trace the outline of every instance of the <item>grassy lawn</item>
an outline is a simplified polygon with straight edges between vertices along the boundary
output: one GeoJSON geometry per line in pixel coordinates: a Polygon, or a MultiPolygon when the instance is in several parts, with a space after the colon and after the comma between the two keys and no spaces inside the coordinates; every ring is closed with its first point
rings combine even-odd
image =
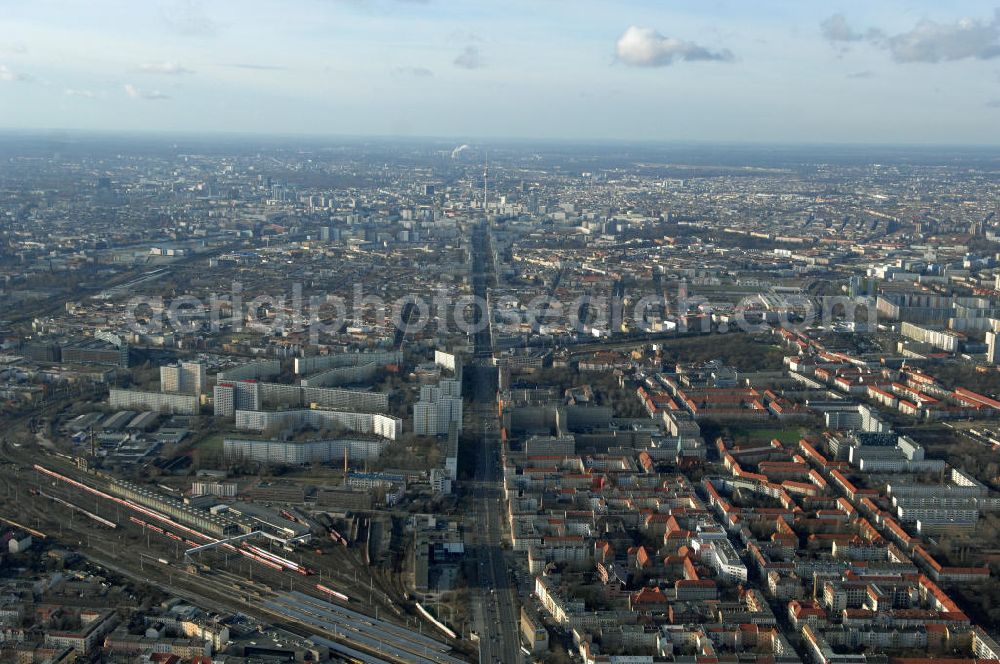
{"type": "Polygon", "coordinates": [[[193,449],[197,449],[205,452],[216,453],[221,455],[223,451],[223,440],[226,434],[220,433],[216,433],[205,437],[205,438],[193,445],[193,449]]]}
{"type": "Polygon", "coordinates": [[[757,429],[748,427],[732,426],[727,428],[730,436],[735,440],[747,439],[751,441],[769,441],[773,439],[778,439],[784,444],[789,446],[797,444],[799,440],[803,437],[804,431],[799,427],[793,427],[780,429],[776,428],[763,428],[757,429]]]}

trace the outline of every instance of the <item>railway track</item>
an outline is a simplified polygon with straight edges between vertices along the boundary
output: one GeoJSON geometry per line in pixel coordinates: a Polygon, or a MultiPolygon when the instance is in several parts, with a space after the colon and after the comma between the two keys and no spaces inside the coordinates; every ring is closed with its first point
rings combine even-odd
{"type": "MultiPolygon", "coordinates": [[[[315,570],[315,575],[296,574],[220,548],[195,555],[191,561],[185,559],[184,551],[198,544],[187,527],[160,521],[152,530],[151,522],[123,507],[48,476],[24,470],[24,466],[7,464],[0,468],[0,503],[15,522],[64,541],[90,556],[114,562],[117,569],[128,571],[133,578],[170,588],[178,587],[208,595],[215,606],[222,599],[232,600],[234,588],[239,596],[236,610],[252,613],[264,600],[278,592],[293,592],[331,597],[330,591],[349,597],[354,611],[384,620],[396,619],[409,626],[411,618],[420,623],[400,597],[392,598],[396,588],[387,580],[361,564],[356,551],[346,547],[325,555],[306,552],[298,554],[298,562],[315,570]],[[107,523],[114,523],[117,527],[109,530],[107,523]]],[[[262,618],[273,620],[273,613],[260,612],[262,618]]],[[[88,485],[97,484],[94,477],[87,475],[88,485]]]]}
{"type": "MultiPolygon", "coordinates": [[[[351,598],[352,610],[428,630],[432,627],[407,603],[405,587],[398,575],[367,567],[357,546],[339,547],[321,556],[306,548],[291,554],[297,563],[316,571],[315,575],[302,575],[274,569],[229,551],[199,552],[191,562],[205,566],[209,570],[192,575],[185,563],[184,551],[199,543],[186,526],[158,521],[163,533],[152,532],[145,526],[130,520],[130,516],[150,522],[115,500],[115,496],[102,497],[105,480],[79,469],[60,456],[43,452],[45,466],[79,483],[83,479],[91,492],[31,469],[40,449],[21,448],[0,442],[0,513],[18,525],[63,542],[85,553],[115,562],[119,569],[130,570],[132,578],[183,585],[191,593],[203,588],[215,588],[212,601],[231,598],[234,586],[241,589],[241,603],[255,603],[273,592],[298,592],[330,598],[330,593],[316,589],[317,584],[351,598]],[[169,564],[161,569],[149,561],[163,559],[169,564]]],[[[460,649],[466,645],[460,641],[453,642],[460,649]]]]}
{"type": "MultiPolygon", "coordinates": [[[[30,472],[5,466],[0,471],[0,504],[4,505],[7,516],[20,525],[41,530],[41,523],[48,523],[50,532],[54,534],[61,530],[69,530],[78,519],[101,519],[95,523],[107,528],[109,523],[117,526],[126,534],[139,533],[151,548],[168,553],[174,558],[182,556],[184,550],[205,542],[197,541],[190,528],[169,522],[158,522],[161,530],[170,533],[170,541],[162,541],[162,534],[151,537],[145,525],[128,521],[129,510],[118,504],[109,504],[101,497],[88,495],[56,480],[44,479],[30,472]]],[[[371,596],[374,603],[385,602],[383,608],[391,611],[391,597],[380,588],[378,593],[371,592],[364,576],[351,574],[343,568],[358,565],[345,550],[329,556],[304,555],[300,558],[306,565],[315,566],[320,578],[334,580],[347,586],[360,598],[371,596]]],[[[288,576],[284,570],[274,570],[279,576],[288,576]]],[[[97,533],[87,532],[92,539],[97,533]]],[[[261,564],[259,569],[264,570],[266,566],[261,564]]]]}
{"type": "MultiPolygon", "coordinates": [[[[245,613],[270,624],[283,624],[305,637],[322,630],[269,609],[263,605],[281,593],[293,593],[319,601],[315,584],[326,577],[303,577],[257,565],[241,556],[214,551],[199,562],[208,572],[197,571],[199,560],[193,565],[184,559],[185,543],[158,533],[156,538],[147,529],[128,521],[113,532],[82,516],[69,521],[61,511],[51,509],[39,500],[25,500],[17,510],[19,521],[33,522],[42,530],[35,530],[55,540],[74,544],[74,548],[94,563],[128,578],[158,587],[178,596],[194,600],[200,605],[220,610],[245,613]],[[144,543],[148,546],[145,552],[141,550],[144,543]]],[[[379,647],[353,639],[351,632],[326,635],[377,656],[379,647]]],[[[351,612],[383,625],[386,612],[375,611],[377,618],[366,613],[371,608],[357,604],[355,599],[351,612]]],[[[400,662],[419,661],[411,658],[388,657],[382,653],[384,661],[400,662]]],[[[66,513],[73,514],[73,510],[63,506],[66,513]]],[[[4,500],[4,507],[11,507],[11,502],[4,500]]],[[[408,630],[401,624],[397,629],[408,630]]],[[[357,588],[355,597],[362,593],[357,588]]]]}

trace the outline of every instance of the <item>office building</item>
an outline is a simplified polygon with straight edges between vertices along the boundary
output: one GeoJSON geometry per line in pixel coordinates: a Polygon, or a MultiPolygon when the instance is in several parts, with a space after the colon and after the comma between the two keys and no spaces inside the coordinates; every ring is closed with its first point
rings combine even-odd
{"type": "Polygon", "coordinates": [[[192,483],[191,493],[192,497],[205,496],[215,496],[225,498],[233,498],[237,495],[237,482],[201,481],[196,481],[192,483]]]}
{"type": "Polygon", "coordinates": [[[110,365],[122,367],[128,367],[128,344],[117,346],[104,340],[94,338],[69,343],[61,346],[61,356],[62,362],[72,364],[87,364],[110,365]]]}

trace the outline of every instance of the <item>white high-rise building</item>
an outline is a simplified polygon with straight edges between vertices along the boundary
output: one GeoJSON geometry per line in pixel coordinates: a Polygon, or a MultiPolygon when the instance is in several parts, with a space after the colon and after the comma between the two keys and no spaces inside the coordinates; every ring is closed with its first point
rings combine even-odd
{"type": "Polygon", "coordinates": [[[214,415],[217,417],[233,417],[235,414],[235,390],[233,384],[229,383],[215,385],[213,392],[213,399],[214,415]]]}
{"type": "Polygon", "coordinates": [[[160,373],[161,391],[167,393],[191,394],[198,395],[203,391],[206,385],[206,373],[204,364],[196,362],[183,362],[179,364],[168,365],[160,367],[160,373]]]}
{"type": "Polygon", "coordinates": [[[413,406],[413,430],[416,435],[443,435],[448,433],[450,425],[454,423],[460,432],[462,421],[462,409],[461,386],[460,380],[446,379],[441,381],[436,385],[422,385],[420,401],[413,406]]]}
{"type": "Polygon", "coordinates": [[[236,410],[259,411],[262,406],[260,391],[260,384],[255,381],[242,381],[223,382],[214,387],[214,415],[221,417],[233,417],[236,410]]]}
{"type": "Polygon", "coordinates": [[[1000,359],[1000,344],[997,343],[1000,333],[991,330],[986,333],[986,342],[988,346],[987,355],[987,362],[992,365],[997,364],[1000,359]]]}

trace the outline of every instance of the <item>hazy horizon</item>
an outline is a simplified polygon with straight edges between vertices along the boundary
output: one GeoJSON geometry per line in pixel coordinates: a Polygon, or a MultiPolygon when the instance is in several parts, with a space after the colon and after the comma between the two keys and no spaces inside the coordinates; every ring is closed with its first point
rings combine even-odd
{"type": "Polygon", "coordinates": [[[444,0],[301,0],[297,2],[166,0],[147,4],[102,0],[80,6],[50,0],[21,4],[0,0],[0,127],[17,130],[233,133],[258,135],[465,138],[484,140],[636,141],[787,144],[1000,145],[1000,11],[995,3],[972,1],[946,6],[926,1],[817,5],[776,0],[755,4],[633,1],[609,5],[592,1],[455,3],[444,0]]]}
{"type": "Polygon", "coordinates": [[[299,133],[281,133],[267,130],[255,131],[227,131],[223,129],[198,130],[146,129],[97,129],[73,127],[18,127],[0,126],[0,138],[18,136],[41,140],[62,138],[73,139],[93,138],[144,139],[161,141],[192,140],[216,140],[223,143],[230,140],[250,139],[279,142],[324,141],[333,144],[370,141],[376,142],[427,143],[439,142],[444,146],[456,146],[467,142],[471,147],[486,148],[493,146],[527,147],[525,144],[578,147],[658,147],[713,148],[726,147],[749,148],[807,149],[815,148],[927,150],[950,150],[991,151],[1000,146],[1000,139],[995,143],[975,142],[911,142],[778,140],[720,139],[561,137],[503,136],[481,136],[454,134],[381,134],[368,133],[348,134],[303,132],[299,133]]]}

